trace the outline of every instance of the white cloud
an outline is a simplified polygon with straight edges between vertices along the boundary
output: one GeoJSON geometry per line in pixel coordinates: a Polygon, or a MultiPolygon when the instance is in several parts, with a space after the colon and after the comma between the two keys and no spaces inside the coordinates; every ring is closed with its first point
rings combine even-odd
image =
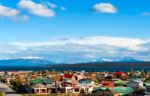
{"type": "Polygon", "coordinates": [[[141,14],[144,16],[150,16],[150,12],[145,12],[141,14]]]}
{"type": "Polygon", "coordinates": [[[0,57],[4,56],[6,57],[10,56],[14,57],[18,56],[19,57],[29,57],[27,56],[39,57],[54,60],[54,62],[57,61],[63,62],[64,61],[72,61],[72,58],[74,61],[79,60],[95,60],[104,58],[108,60],[114,58],[128,57],[132,57],[144,60],[149,60],[150,62],[149,56],[150,58],[150,40],[148,39],[127,38],[118,37],[102,36],[101,36],[91,36],[93,37],[74,38],[63,38],[51,39],[50,41],[46,42],[15,42],[5,45],[0,45],[0,57]]]}
{"type": "Polygon", "coordinates": [[[29,19],[30,18],[26,15],[22,15],[20,14],[21,12],[19,10],[15,9],[5,6],[4,6],[0,4],[0,18],[2,19],[9,18],[16,21],[20,20],[18,21],[22,20],[20,21],[25,21],[29,19]]]}
{"type": "Polygon", "coordinates": [[[19,15],[20,12],[18,10],[8,7],[1,5],[0,6],[0,17],[5,17],[12,18],[19,15]]]}
{"type": "Polygon", "coordinates": [[[95,4],[93,7],[93,10],[97,12],[106,13],[117,13],[117,8],[113,5],[109,3],[97,3],[99,4],[95,4]]]}
{"type": "Polygon", "coordinates": [[[36,3],[30,0],[21,0],[18,4],[19,7],[28,11],[30,12],[28,13],[32,13],[31,14],[43,17],[54,17],[55,16],[55,12],[47,7],[47,6],[44,5],[39,3],[36,3]]]}

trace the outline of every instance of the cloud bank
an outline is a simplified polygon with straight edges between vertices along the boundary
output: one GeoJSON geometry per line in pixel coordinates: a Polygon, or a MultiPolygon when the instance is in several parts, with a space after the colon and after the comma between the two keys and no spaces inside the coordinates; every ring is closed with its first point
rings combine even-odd
{"type": "Polygon", "coordinates": [[[111,37],[107,36],[91,36],[93,37],[73,38],[62,38],[52,39],[48,42],[13,42],[8,44],[2,45],[0,45],[0,58],[15,58],[32,56],[35,57],[43,58],[54,61],[55,62],[79,62],[106,59],[110,60],[112,59],[116,59],[124,57],[131,57],[142,60],[149,61],[150,61],[150,40],[130,38],[111,37]]]}

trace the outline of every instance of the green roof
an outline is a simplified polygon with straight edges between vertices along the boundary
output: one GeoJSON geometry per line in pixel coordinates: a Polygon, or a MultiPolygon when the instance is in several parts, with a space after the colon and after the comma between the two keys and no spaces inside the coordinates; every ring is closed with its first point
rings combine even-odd
{"type": "Polygon", "coordinates": [[[116,81],[113,83],[118,84],[126,84],[126,81],[118,80],[120,81],[116,81]]]}
{"type": "Polygon", "coordinates": [[[94,88],[93,91],[102,90],[104,91],[108,89],[109,90],[115,93],[120,93],[118,94],[123,95],[131,93],[134,91],[131,87],[113,87],[109,88],[105,87],[97,87],[99,88],[94,88]]]}
{"type": "Polygon", "coordinates": [[[150,86],[150,82],[146,82],[144,83],[146,86],[150,86]]]}
{"type": "Polygon", "coordinates": [[[38,84],[43,83],[51,84],[55,81],[52,79],[48,79],[42,78],[38,78],[36,79],[30,80],[29,82],[34,84],[38,84]]]}
{"type": "Polygon", "coordinates": [[[119,93],[123,95],[131,93],[134,91],[131,87],[113,87],[115,88],[110,88],[111,91],[115,93],[119,93]]]}
{"type": "Polygon", "coordinates": [[[109,89],[105,87],[97,87],[99,88],[94,88],[93,91],[100,90],[104,90],[102,91],[109,89]]]}

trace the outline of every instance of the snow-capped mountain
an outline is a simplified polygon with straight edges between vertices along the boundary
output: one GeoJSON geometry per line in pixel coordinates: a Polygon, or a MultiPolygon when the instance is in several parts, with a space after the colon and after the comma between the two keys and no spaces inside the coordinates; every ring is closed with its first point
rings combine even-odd
{"type": "Polygon", "coordinates": [[[112,62],[114,60],[106,58],[102,58],[102,62],[112,62]]]}
{"type": "Polygon", "coordinates": [[[122,58],[116,61],[117,62],[142,62],[144,61],[140,60],[130,57],[126,57],[122,58]]]}
{"type": "Polygon", "coordinates": [[[6,59],[0,60],[0,66],[7,66],[5,67],[17,66],[24,67],[22,66],[26,67],[30,67],[41,66],[52,65],[53,63],[49,61],[44,59],[32,58],[33,59],[29,58],[19,58],[17,59],[6,59]]]}
{"type": "Polygon", "coordinates": [[[102,58],[97,60],[89,61],[92,62],[98,63],[109,62],[145,62],[141,60],[140,60],[130,57],[124,57],[120,58],[119,59],[117,58],[102,58]]]}
{"type": "MultiPolygon", "coordinates": [[[[9,67],[13,66],[28,67],[43,66],[49,66],[54,64],[56,64],[48,60],[42,58],[36,57],[21,57],[19,58],[15,59],[17,58],[10,59],[12,58],[2,59],[0,61],[0,66],[5,66],[9,67]]],[[[122,58],[117,59],[103,58],[96,60],[85,62],[87,61],[83,62],[75,62],[78,63],[82,63],[80,64],[85,63],[96,63],[111,62],[145,62],[143,61],[129,57],[124,57],[122,58]]],[[[70,64],[66,62],[64,63],[62,64],[70,64]]]]}

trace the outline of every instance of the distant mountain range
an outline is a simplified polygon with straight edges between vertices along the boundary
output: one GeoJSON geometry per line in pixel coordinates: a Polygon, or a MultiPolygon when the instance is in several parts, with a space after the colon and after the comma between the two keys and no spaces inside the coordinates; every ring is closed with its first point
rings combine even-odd
{"type": "MultiPolygon", "coordinates": [[[[144,62],[144,61],[136,59],[129,57],[122,57],[124,58],[117,59],[113,59],[103,58],[99,60],[96,60],[88,62],[89,63],[96,62],[94,63],[98,62],[97,63],[110,62],[144,62]]],[[[85,63],[86,63],[86,62],[85,61],[85,63]]]]}
{"type": "MultiPolygon", "coordinates": [[[[0,60],[0,66],[4,66],[8,67],[12,66],[16,67],[15,66],[25,67],[29,67],[44,66],[50,66],[54,64],[54,65],[57,63],[54,63],[48,60],[36,58],[19,58],[17,59],[6,59],[0,60]]],[[[124,58],[116,60],[106,59],[103,58],[103,59],[95,61],[87,62],[83,62],[86,63],[96,63],[111,62],[145,62],[140,60],[139,60],[129,57],[124,57],[124,58]]],[[[81,64],[82,64],[82,62],[78,62],[81,64]]]]}
{"type": "Polygon", "coordinates": [[[0,60],[0,66],[4,66],[8,67],[13,66],[28,67],[42,66],[44,66],[48,65],[49,66],[53,64],[53,63],[47,60],[43,59],[31,59],[27,58],[29,59],[25,58],[20,58],[16,59],[8,59],[0,60]]]}
{"type": "Polygon", "coordinates": [[[136,59],[129,57],[125,57],[121,59],[116,61],[117,62],[144,62],[144,61],[136,59]]]}

